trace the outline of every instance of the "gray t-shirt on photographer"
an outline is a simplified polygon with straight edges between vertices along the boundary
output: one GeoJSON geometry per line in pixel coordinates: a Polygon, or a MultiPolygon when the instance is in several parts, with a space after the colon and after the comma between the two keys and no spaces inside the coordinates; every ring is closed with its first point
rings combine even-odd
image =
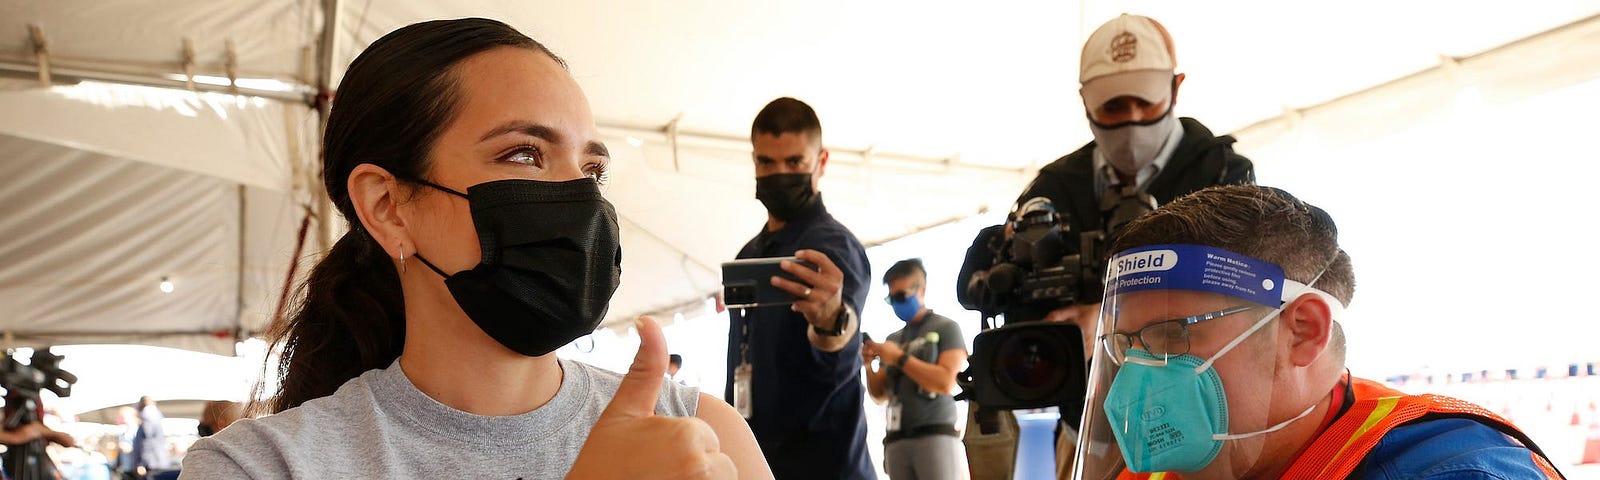
{"type": "MultiPolygon", "coordinates": [[[[902,405],[900,421],[901,430],[932,425],[948,425],[953,427],[958,421],[954,400],[951,395],[933,394],[918,386],[914,380],[904,375],[899,368],[892,367],[888,369],[886,379],[894,396],[902,405]]],[[[906,352],[921,361],[937,364],[940,353],[954,349],[966,349],[965,337],[954,320],[935,314],[930,310],[921,321],[914,324],[909,323],[901,330],[889,335],[887,340],[897,344],[906,352]]]]}
{"type": "MultiPolygon", "coordinates": [[[[217,434],[194,443],[185,457],[180,479],[472,478],[495,479],[560,479],[568,473],[592,427],[620,384],[622,375],[574,361],[561,360],[564,381],[548,404],[525,414],[510,416],[482,416],[456,410],[437,402],[416,388],[400,369],[398,361],[386,369],[369,371],[341,386],[335,393],[272,416],[238,421],[217,434]]],[[[700,399],[696,389],[664,381],[655,412],[660,415],[694,416],[700,399]]]]}

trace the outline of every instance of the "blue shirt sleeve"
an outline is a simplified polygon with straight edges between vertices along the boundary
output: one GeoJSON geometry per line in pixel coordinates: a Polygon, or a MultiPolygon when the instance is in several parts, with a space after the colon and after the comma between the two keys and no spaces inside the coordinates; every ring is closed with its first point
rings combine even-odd
{"type": "Polygon", "coordinates": [[[1370,480],[1411,479],[1445,480],[1468,479],[1547,479],[1535,462],[1535,453],[1513,438],[1485,424],[1466,418],[1442,418],[1399,427],[1392,430],[1379,441],[1365,461],[1366,471],[1357,478],[1370,480]]]}

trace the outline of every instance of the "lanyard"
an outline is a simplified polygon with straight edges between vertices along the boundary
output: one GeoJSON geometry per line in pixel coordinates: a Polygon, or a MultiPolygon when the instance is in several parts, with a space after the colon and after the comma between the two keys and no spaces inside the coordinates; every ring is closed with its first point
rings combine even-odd
{"type": "Polygon", "coordinates": [[[751,322],[749,316],[750,310],[745,308],[738,309],[741,322],[740,360],[742,365],[749,365],[748,355],[750,340],[750,326],[751,322]]]}
{"type": "MultiPolygon", "coordinates": [[[[922,322],[914,325],[908,323],[907,327],[901,331],[902,336],[895,342],[901,347],[902,355],[911,355],[912,353],[909,349],[909,345],[917,338],[919,338],[922,324],[927,323],[928,319],[924,318],[922,322]],[[911,332],[912,328],[916,328],[916,333],[911,332]]],[[[902,379],[906,376],[903,367],[897,367],[896,375],[892,381],[892,392],[897,398],[899,394],[899,386],[902,379]]]]}

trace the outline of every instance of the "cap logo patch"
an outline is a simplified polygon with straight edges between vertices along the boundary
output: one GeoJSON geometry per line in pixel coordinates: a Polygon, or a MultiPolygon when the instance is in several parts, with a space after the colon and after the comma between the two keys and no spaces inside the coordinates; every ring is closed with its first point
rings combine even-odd
{"type": "Polygon", "coordinates": [[[1125,63],[1135,60],[1137,49],[1137,38],[1131,33],[1127,32],[1123,32],[1112,39],[1108,51],[1113,61],[1119,63],[1125,63]]]}

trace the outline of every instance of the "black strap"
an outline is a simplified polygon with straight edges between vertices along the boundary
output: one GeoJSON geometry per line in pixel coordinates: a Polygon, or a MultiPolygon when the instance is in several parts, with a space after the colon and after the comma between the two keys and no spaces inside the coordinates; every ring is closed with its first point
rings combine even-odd
{"type": "Polygon", "coordinates": [[[958,433],[953,425],[939,424],[930,424],[897,431],[887,432],[884,438],[884,443],[887,444],[897,440],[916,438],[933,435],[947,435],[953,437],[958,437],[958,433]]]}

